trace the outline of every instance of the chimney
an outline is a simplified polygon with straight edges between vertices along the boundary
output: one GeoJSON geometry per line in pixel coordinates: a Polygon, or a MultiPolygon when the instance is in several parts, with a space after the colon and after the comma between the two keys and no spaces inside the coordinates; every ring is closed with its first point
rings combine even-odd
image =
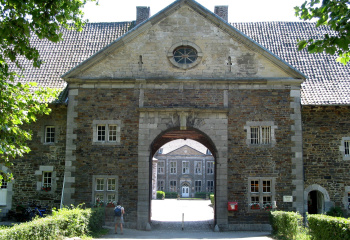
{"type": "Polygon", "coordinates": [[[215,6],[214,13],[220,17],[227,22],[228,22],[228,6],[215,6]]]}
{"type": "Polygon", "coordinates": [[[137,7],[136,26],[137,25],[146,20],[150,17],[150,7],[140,6],[137,7]]]}

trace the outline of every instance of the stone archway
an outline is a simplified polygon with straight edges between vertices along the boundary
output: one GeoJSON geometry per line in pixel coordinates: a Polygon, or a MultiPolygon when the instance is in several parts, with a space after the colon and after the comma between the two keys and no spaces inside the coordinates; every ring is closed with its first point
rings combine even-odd
{"type": "Polygon", "coordinates": [[[227,125],[228,121],[226,109],[220,110],[189,109],[185,108],[178,109],[174,108],[168,109],[141,108],[139,118],[138,166],[138,192],[137,225],[138,229],[150,229],[150,205],[152,185],[152,158],[154,154],[161,146],[170,141],[177,139],[193,139],[205,145],[212,153],[216,162],[215,166],[216,176],[215,182],[216,184],[215,222],[220,227],[226,228],[228,224],[227,213],[226,209],[227,201],[227,142],[228,138],[227,133],[227,125]]]}
{"type": "Polygon", "coordinates": [[[329,194],[328,193],[326,189],[317,184],[314,184],[307,187],[304,192],[304,197],[305,201],[304,204],[305,212],[307,212],[311,214],[321,214],[329,210],[332,205],[333,207],[333,203],[330,200],[329,194]]]}

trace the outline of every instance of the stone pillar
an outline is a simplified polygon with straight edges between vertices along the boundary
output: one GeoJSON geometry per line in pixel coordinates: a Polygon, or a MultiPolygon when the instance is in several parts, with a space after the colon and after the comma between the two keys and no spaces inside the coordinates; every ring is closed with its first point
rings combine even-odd
{"type": "Polygon", "coordinates": [[[137,25],[146,20],[150,17],[150,7],[140,6],[137,7],[136,26],[137,25]]]}
{"type": "Polygon", "coordinates": [[[214,11],[214,13],[220,17],[227,22],[228,22],[228,6],[215,6],[214,11]]]}

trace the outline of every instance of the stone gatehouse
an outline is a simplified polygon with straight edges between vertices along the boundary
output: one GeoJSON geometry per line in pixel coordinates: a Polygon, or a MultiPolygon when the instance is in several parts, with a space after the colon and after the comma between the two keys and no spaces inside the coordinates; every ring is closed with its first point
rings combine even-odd
{"type": "Polygon", "coordinates": [[[340,206],[347,214],[350,198],[350,181],[348,172],[350,156],[349,68],[335,63],[332,57],[324,54],[312,55],[297,51],[295,45],[297,39],[329,29],[314,30],[313,25],[306,23],[270,23],[230,24],[224,19],[192,0],[177,0],[159,13],[135,26],[133,22],[88,24],[82,33],[64,32],[65,41],[56,45],[33,38],[33,42],[39,48],[45,63],[36,75],[30,68],[23,73],[27,81],[36,80],[40,85],[61,88],[60,103],[51,105],[53,110],[49,116],[41,116],[38,122],[27,127],[33,131],[33,139],[29,144],[32,152],[17,160],[12,168],[1,167],[3,171],[13,173],[16,179],[0,190],[1,208],[5,210],[32,200],[53,206],[87,203],[92,205],[97,198],[107,201],[121,200],[128,212],[128,227],[148,229],[150,225],[152,160],[155,153],[166,143],[176,139],[192,139],[206,146],[213,155],[215,170],[215,223],[221,230],[268,229],[268,207],[273,205],[282,210],[304,212],[324,212],[332,206],[340,206]],[[237,211],[228,211],[228,202],[237,202],[237,211]]]}

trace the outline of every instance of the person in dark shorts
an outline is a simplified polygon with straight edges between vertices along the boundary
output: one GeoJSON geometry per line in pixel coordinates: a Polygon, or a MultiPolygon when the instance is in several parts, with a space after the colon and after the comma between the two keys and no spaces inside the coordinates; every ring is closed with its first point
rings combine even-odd
{"type": "Polygon", "coordinates": [[[117,202],[117,206],[115,207],[115,211],[118,208],[119,209],[121,213],[120,216],[117,216],[116,214],[114,221],[115,219],[115,234],[117,234],[118,224],[120,227],[121,234],[123,234],[123,227],[124,221],[123,216],[125,213],[124,207],[122,207],[120,202],[117,202]]]}

